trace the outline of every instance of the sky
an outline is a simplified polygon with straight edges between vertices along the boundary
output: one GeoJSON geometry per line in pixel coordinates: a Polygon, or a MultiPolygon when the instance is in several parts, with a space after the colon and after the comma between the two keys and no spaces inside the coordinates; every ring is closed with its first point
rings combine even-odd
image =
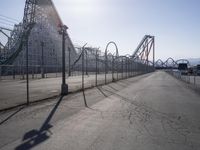
{"type": "MultiPolygon", "coordinates": [[[[174,59],[187,58],[200,58],[200,45],[199,47],[200,39],[200,0],[53,0],[59,14],[64,24],[65,24],[69,27],[68,32],[73,42],[82,45],[85,43],[95,47],[99,47],[103,50],[109,41],[115,41],[118,47],[120,55],[132,54],[139,43],[145,34],[151,35],[155,36],[156,59],[161,59],[165,60],[169,57],[173,57],[174,59]]],[[[25,3],[25,0],[1,0],[0,11],[0,15],[4,15],[15,19],[21,21],[23,16],[23,11],[25,3]]],[[[0,21],[0,26],[2,25],[0,21]]]]}

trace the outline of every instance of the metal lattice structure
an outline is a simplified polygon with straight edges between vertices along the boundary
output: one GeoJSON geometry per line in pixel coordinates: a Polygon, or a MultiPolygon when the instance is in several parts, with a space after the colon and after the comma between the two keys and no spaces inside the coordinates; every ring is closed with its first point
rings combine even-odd
{"type": "Polygon", "coordinates": [[[177,69],[180,62],[181,63],[185,63],[189,66],[190,66],[190,62],[186,59],[182,59],[174,60],[174,59],[170,57],[165,61],[160,60],[162,59],[158,59],[155,63],[155,68],[158,69],[177,69]]]}
{"type": "Polygon", "coordinates": [[[9,38],[8,36],[8,41],[4,48],[4,52],[2,57],[1,55],[1,64],[7,65],[9,64],[13,64],[16,58],[23,49],[24,42],[26,41],[29,36],[32,29],[35,23],[35,16],[36,0],[26,0],[25,5],[23,21],[17,25],[15,25],[13,31],[11,31],[10,36],[9,38]]]}
{"type": "Polygon", "coordinates": [[[145,35],[134,52],[132,56],[133,59],[140,62],[141,63],[145,64],[146,65],[152,65],[152,63],[154,67],[155,51],[155,40],[154,36],[149,35],[145,35]],[[152,51],[152,59],[150,59],[150,54],[152,51]]]}
{"type": "MultiPolygon", "coordinates": [[[[1,74],[6,75],[13,74],[22,75],[22,79],[26,73],[34,75],[41,74],[43,79],[45,77],[45,73],[50,73],[61,72],[62,68],[62,44],[63,38],[61,34],[60,35],[61,30],[64,25],[62,21],[57,12],[52,0],[26,0],[25,4],[23,21],[17,25],[16,24],[13,31],[12,31],[7,43],[2,49],[0,55],[1,74]],[[26,68],[28,64],[28,69],[26,68]]],[[[136,49],[133,55],[119,56],[118,49],[116,43],[112,41],[108,43],[105,49],[105,52],[103,53],[97,48],[87,46],[83,48],[81,47],[74,47],[70,38],[66,31],[65,40],[66,51],[65,54],[66,60],[64,64],[69,76],[71,76],[71,72],[73,73],[77,72],[81,72],[83,67],[83,62],[86,69],[85,73],[88,74],[88,72],[105,72],[105,79],[107,74],[112,73],[117,75],[116,79],[118,79],[118,73],[122,72],[134,71],[134,67],[146,68],[146,72],[148,67],[153,68],[154,66],[154,53],[155,45],[154,36],[146,35],[144,37],[136,49]],[[111,54],[108,49],[110,44],[113,44],[115,46],[116,50],[115,54],[111,54]],[[84,62],[82,60],[84,56],[84,62]]],[[[144,70],[138,69],[139,72],[145,72],[144,70]]]]}
{"type": "MultiPolygon", "coordinates": [[[[26,59],[25,42],[28,42],[28,49],[29,55],[28,53],[29,64],[30,70],[35,73],[39,73],[41,70],[45,70],[47,72],[53,72],[59,70],[61,67],[61,47],[62,37],[59,33],[60,27],[63,25],[61,20],[52,1],[50,0],[26,0],[25,4],[23,21],[17,25],[15,25],[13,31],[11,31],[7,44],[3,47],[1,47],[0,60],[0,65],[12,65],[18,68],[14,71],[18,74],[24,74],[24,67],[26,63],[26,59]]],[[[71,49],[71,57],[76,57],[76,52],[70,38],[67,33],[66,40],[67,49],[71,49]]],[[[3,70],[5,75],[8,69],[5,66],[3,70]]],[[[65,54],[68,55],[68,53],[65,54]]]]}

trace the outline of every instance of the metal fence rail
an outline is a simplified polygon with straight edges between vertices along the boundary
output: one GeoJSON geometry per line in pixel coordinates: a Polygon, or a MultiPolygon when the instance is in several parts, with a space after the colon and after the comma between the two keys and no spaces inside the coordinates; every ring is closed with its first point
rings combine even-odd
{"type": "MultiPolygon", "coordinates": [[[[134,59],[130,56],[117,56],[110,53],[106,54],[102,52],[97,48],[85,47],[79,48],[82,49],[78,52],[77,50],[77,57],[70,60],[70,62],[66,63],[65,69],[66,71],[66,83],[68,84],[69,92],[72,92],[86,89],[87,88],[105,84],[132,77],[154,71],[154,67],[149,64],[144,64],[139,61],[141,60],[134,59]]],[[[28,88],[29,92],[29,102],[32,102],[48,98],[59,95],[62,92],[60,91],[62,82],[62,67],[55,65],[49,66],[44,64],[42,67],[44,70],[41,69],[41,66],[37,65],[28,65],[28,76],[29,84],[28,88]]],[[[0,109],[3,109],[27,103],[27,90],[26,92],[27,85],[26,66],[6,65],[0,65],[0,100],[1,102],[0,109]]]]}
{"type": "Polygon", "coordinates": [[[200,76],[196,76],[198,75],[194,73],[193,75],[182,75],[180,71],[176,70],[173,70],[169,69],[171,70],[166,70],[166,72],[170,74],[180,80],[185,82],[186,83],[187,83],[193,87],[197,90],[199,90],[200,92],[200,76]]]}
{"type": "Polygon", "coordinates": [[[7,37],[7,43],[0,51],[0,109],[10,107],[48,98],[60,94],[64,95],[70,92],[82,89],[83,90],[88,87],[100,85],[141,74],[147,73],[154,70],[154,58],[155,45],[154,36],[146,35],[143,38],[132,55],[119,56],[118,48],[115,42],[111,41],[106,46],[105,51],[100,51],[99,49],[84,45],[85,46],[75,48],[67,31],[68,27],[63,24],[53,4],[49,1],[41,2],[43,1],[26,0],[24,11],[23,21],[20,23],[14,26],[14,28],[7,37]],[[113,45],[115,49],[114,53],[109,52],[110,45],[113,45]],[[152,52],[152,59],[150,59],[150,52],[152,52]],[[45,7],[45,2],[49,6],[45,7]],[[153,61],[151,64],[149,60],[153,61]]]}

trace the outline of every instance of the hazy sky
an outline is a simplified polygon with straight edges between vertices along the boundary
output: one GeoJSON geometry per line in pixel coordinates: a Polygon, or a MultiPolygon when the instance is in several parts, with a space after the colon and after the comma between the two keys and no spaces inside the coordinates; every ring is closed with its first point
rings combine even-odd
{"type": "MultiPolygon", "coordinates": [[[[100,47],[104,49],[107,43],[112,40],[116,42],[118,46],[120,54],[132,54],[135,49],[142,38],[146,34],[154,35],[156,39],[156,58],[165,59],[169,57],[178,58],[200,58],[200,0],[53,0],[58,11],[64,23],[69,27],[68,31],[73,42],[83,44],[86,42],[93,46],[100,47]]],[[[26,0],[1,0],[0,10],[0,14],[14,18],[18,20],[22,20],[24,4],[26,0]]]]}

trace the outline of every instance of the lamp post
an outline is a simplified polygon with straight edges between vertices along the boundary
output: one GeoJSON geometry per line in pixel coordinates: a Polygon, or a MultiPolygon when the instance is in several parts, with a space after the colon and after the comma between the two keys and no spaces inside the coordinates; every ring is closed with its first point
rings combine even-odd
{"type": "Polygon", "coordinates": [[[61,91],[61,95],[67,95],[68,93],[68,84],[66,84],[65,69],[65,40],[67,35],[67,31],[68,27],[66,25],[62,25],[61,28],[62,29],[58,32],[62,35],[62,80],[61,91]]]}

